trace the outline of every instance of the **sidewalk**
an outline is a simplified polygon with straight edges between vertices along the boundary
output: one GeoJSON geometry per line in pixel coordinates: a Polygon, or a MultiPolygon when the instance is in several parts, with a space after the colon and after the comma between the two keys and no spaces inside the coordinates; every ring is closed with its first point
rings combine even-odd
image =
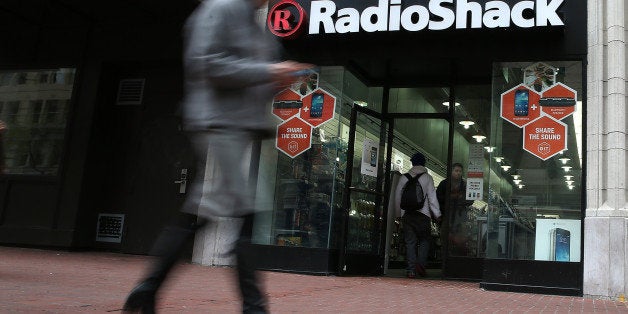
{"type": "MultiPolygon", "coordinates": [[[[487,291],[480,289],[477,283],[383,277],[324,277],[272,272],[262,272],[272,313],[514,313],[628,313],[628,303],[570,297],[487,291]]],[[[0,313],[118,313],[126,295],[140,277],[153,257],[96,252],[70,252],[6,247],[0,247],[0,313]]],[[[240,308],[239,299],[234,285],[232,269],[208,267],[184,263],[180,265],[167,283],[158,303],[158,313],[238,313],[240,308]]]]}

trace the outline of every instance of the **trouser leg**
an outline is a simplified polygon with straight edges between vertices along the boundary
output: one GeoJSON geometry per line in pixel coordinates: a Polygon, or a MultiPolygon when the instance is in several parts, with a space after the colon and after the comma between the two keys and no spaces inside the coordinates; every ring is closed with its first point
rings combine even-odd
{"type": "Polygon", "coordinates": [[[239,286],[243,301],[243,313],[266,313],[266,300],[261,289],[261,283],[257,274],[254,256],[250,250],[251,239],[254,214],[250,214],[243,217],[244,220],[238,241],[237,241],[235,250],[237,262],[237,273],[239,286]]]}
{"type": "Polygon", "coordinates": [[[195,222],[191,222],[191,218],[186,215],[179,218],[175,224],[165,227],[160,234],[153,246],[150,254],[157,256],[157,260],[152,264],[146,276],[147,279],[155,284],[157,289],[163,283],[170,271],[182,254],[186,244],[194,235],[196,230],[206,224],[207,220],[200,218],[195,222]]]}
{"type": "Polygon", "coordinates": [[[418,258],[418,262],[424,269],[427,265],[427,263],[429,252],[431,235],[430,232],[431,225],[430,224],[430,218],[422,214],[418,222],[418,239],[419,247],[418,258]]]}
{"type": "Polygon", "coordinates": [[[406,247],[406,256],[407,266],[406,270],[409,272],[414,272],[416,264],[417,256],[417,241],[418,241],[415,229],[416,225],[413,217],[404,216],[403,221],[403,228],[404,236],[406,247]]]}

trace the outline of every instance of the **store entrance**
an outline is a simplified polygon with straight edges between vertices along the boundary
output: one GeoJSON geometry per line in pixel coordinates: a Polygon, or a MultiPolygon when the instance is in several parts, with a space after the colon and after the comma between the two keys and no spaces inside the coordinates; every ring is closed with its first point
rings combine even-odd
{"type": "MultiPolygon", "coordinates": [[[[406,262],[406,248],[401,220],[401,213],[395,210],[394,199],[394,193],[400,177],[411,169],[412,165],[409,158],[416,152],[420,152],[426,156],[426,168],[434,180],[435,187],[443,180],[446,175],[449,156],[448,150],[449,144],[449,123],[444,115],[424,114],[393,114],[389,120],[389,142],[391,143],[387,160],[391,160],[391,166],[387,176],[390,182],[387,195],[388,203],[387,217],[385,271],[386,275],[396,276],[405,274],[406,262]]],[[[444,231],[441,236],[441,226],[433,222],[432,226],[427,270],[430,277],[440,277],[442,273],[443,257],[444,231]]]]}
{"type": "MultiPolygon", "coordinates": [[[[448,108],[442,105],[442,99],[448,99],[448,89],[438,88],[421,89],[388,90],[390,112],[384,114],[353,104],[351,111],[348,141],[346,184],[343,195],[343,219],[341,241],[340,274],[379,275],[385,274],[394,269],[405,269],[405,245],[399,223],[400,213],[396,212],[391,194],[395,189],[398,178],[412,167],[410,157],[418,151],[426,155],[426,165],[437,186],[447,175],[447,166],[451,161],[452,141],[448,108]],[[440,99],[439,103],[441,107],[429,107],[412,108],[404,106],[403,102],[415,104],[422,98],[428,104],[440,99]]],[[[443,261],[440,228],[435,225],[429,256],[429,268],[440,277],[443,261]]]]}

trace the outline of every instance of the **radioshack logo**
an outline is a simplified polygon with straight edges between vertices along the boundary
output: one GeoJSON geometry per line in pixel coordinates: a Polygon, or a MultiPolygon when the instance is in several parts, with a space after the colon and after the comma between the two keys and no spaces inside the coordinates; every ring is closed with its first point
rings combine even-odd
{"type": "Polygon", "coordinates": [[[293,0],[283,0],[272,7],[269,12],[267,19],[268,28],[276,36],[288,39],[292,39],[297,37],[305,27],[304,25],[307,20],[307,15],[304,9],[297,3],[293,0]]]}
{"type": "Polygon", "coordinates": [[[307,27],[310,35],[339,33],[379,32],[441,30],[461,29],[526,28],[565,26],[559,11],[565,0],[538,0],[506,1],[494,0],[483,3],[469,0],[429,0],[422,5],[416,0],[375,0],[368,1],[374,5],[365,8],[337,7],[335,1],[325,0],[310,0],[309,17],[304,10],[295,0],[282,0],[271,9],[268,18],[268,26],[272,33],[282,38],[294,38],[300,34],[301,30],[307,27]]]}

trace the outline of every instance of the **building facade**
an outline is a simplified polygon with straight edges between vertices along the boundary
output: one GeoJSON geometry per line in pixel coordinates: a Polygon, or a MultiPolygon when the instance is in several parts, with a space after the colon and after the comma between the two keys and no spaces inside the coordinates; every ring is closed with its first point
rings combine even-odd
{"type": "MultiPolygon", "coordinates": [[[[338,275],[384,274],[404,266],[404,249],[390,195],[398,177],[410,167],[409,156],[419,150],[427,156],[427,167],[437,184],[450,175],[452,163],[461,163],[468,183],[464,198],[472,205],[460,209],[445,201],[446,223],[435,228],[429,265],[445,278],[475,280],[488,289],[619,298],[626,295],[628,276],[628,216],[626,208],[626,79],[625,6],[623,1],[394,1],[272,1],[260,14],[260,22],[281,41],[289,57],[320,66],[307,79],[277,94],[267,111],[277,123],[277,138],[259,143],[244,155],[250,158],[251,180],[257,184],[257,204],[266,209],[256,218],[254,249],[262,269],[338,275]]],[[[0,179],[0,244],[108,250],[132,254],[147,254],[160,228],[177,213],[191,176],[211,177],[214,170],[210,153],[206,173],[196,174],[176,112],[181,95],[181,24],[197,3],[191,0],[172,7],[160,1],[147,5],[116,2],[41,1],[29,7],[15,3],[2,4],[3,41],[13,43],[0,54],[0,119],[9,126],[4,138],[6,172],[0,179]]],[[[211,228],[198,233],[189,251],[192,261],[207,265],[228,265],[233,261],[225,255],[239,221],[220,218],[211,228]]]]}

